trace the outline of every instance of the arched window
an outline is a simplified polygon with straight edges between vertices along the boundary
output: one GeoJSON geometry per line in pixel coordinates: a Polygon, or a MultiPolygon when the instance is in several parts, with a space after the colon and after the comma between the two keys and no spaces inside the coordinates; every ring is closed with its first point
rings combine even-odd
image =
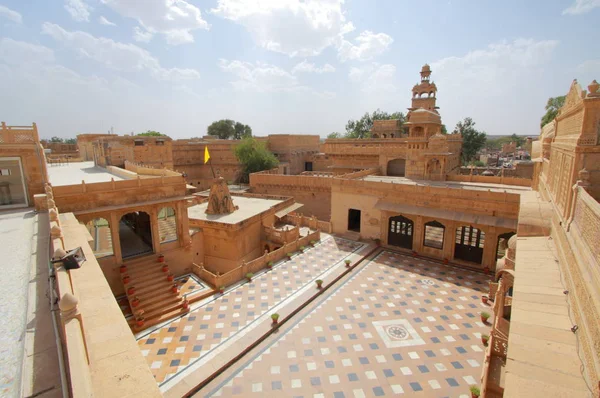
{"type": "Polygon", "coordinates": [[[171,207],[165,207],[159,210],[158,217],[158,224],[159,230],[160,242],[163,243],[169,242],[177,240],[177,236],[176,219],[175,210],[171,207]]]}
{"type": "Polygon", "coordinates": [[[424,246],[439,249],[443,249],[445,226],[437,221],[431,221],[425,224],[424,237],[424,246]]]}
{"type": "Polygon", "coordinates": [[[92,248],[94,255],[99,258],[110,256],[114,254],[113,250],[110,226],[107,220],[103,218],[97,218],[90,221],[86,225],[87,228],[94,241],[92,248]]]}

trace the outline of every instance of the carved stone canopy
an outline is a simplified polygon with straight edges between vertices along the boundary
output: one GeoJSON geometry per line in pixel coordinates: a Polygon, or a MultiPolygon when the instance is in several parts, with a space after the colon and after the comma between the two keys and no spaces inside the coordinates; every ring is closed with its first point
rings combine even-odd
{"type": "Polygon", "coordinates": [[[222,177],[218,177],[211,187],[209,196],[208,205],[206,210],[206,214],[230,214],[239,208],[234,205],[227,185],[225,181],[222,177]]]}

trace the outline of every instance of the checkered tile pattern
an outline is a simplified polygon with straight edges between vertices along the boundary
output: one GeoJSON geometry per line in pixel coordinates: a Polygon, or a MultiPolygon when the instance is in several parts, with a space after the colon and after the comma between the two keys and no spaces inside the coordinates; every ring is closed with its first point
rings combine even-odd
{"type": "Polygon", "coordinates": [[[488,279],[480,274],[461,270],[383,250],[375,260],[359,267],[353,277],[334,286],[304,315],[300,314],[269,340],[244,358],[224,375],[201,390],[202,396],[284,396],[307,397],[375,397],[401,394],[412,397],[470,397],[469,385],[479,383],[484,348],[480,339],[481,333],[489,333],[489,326],[481,323],[479,313],[491,309],[481,303],[480,297],[488,279]]]}
{"type": "Polygon", "coordinates": [[[157,382],[162,384],[175,377],[189,365],[207,365],[212,352],[222,344],[227,344],[229,339],[234,335],[247,333],[247,327],[261,316],[269,317],[273,307],[289,299],[293,294],[307,285],[314,285],[314,280],[338,263],[354,251],[363,248],[363,244],[339,238],[329,237],[316,246],[299,255],[294,256],[292,260],[279,263],[271,271],[255,276],[251,283],[244,283],[210,302],[192,310],[188,314],[169,323],[145,335],[138,340],[139,347],[146,359],[157,382]]]}

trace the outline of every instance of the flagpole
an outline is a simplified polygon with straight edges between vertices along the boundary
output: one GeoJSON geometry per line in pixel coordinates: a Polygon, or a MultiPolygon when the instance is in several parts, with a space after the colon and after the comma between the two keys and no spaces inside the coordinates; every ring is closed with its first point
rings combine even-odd
{"type": "Polygon", "coordinates": [[[209,158],[209,163],[211,168],[212,176],[213,174],[213,179],[217,178],[216,177],[213,169],[212,162],[212,158],[209,158]]]}

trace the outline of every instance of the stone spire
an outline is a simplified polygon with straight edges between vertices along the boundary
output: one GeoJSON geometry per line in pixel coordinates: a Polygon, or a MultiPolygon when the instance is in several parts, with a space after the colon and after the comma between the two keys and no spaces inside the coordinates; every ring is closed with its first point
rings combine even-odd
{"type": "Polygon", "coordinates": [[[227,185],[225,181],[222,177],[218,177],[213,184],[210,191],[207,209],[205,210],[206,214],[230,214],[239,208],[234,205],[227,185]]]}

